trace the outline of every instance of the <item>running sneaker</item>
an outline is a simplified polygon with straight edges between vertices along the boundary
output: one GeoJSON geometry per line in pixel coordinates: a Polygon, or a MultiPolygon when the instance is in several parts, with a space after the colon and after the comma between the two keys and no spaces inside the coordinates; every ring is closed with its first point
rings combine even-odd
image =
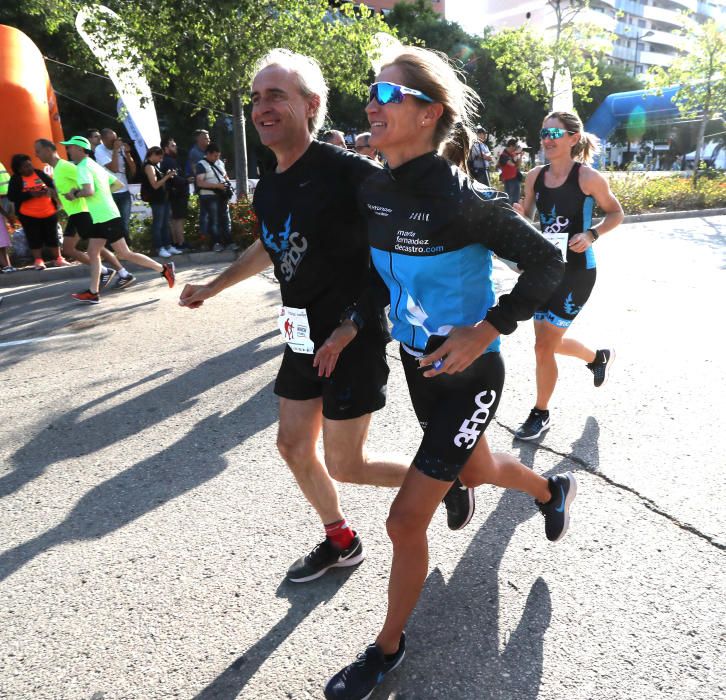
{"type": "Polygon", "coordinates": [[[173,262],[163,263],[163,268],[160,274],[167,282],[170,288],[174,288],[175,278],[175,265],[173,262]]]}
{"type": "Polygon", "coordinates": [[[72,263],[68,261],[60,255],[55,261],[55,267],[59,267],[72,266],[72,263]]]}
{"type": "Polygon", "coordinates": [[[332,568],[355,566],[364,560],[365,554],[360,538],[354,532],[354,538],[349,547],[343,550],[337,549],[328,538],[314,547],[312,551],[292,564],[287,573],[287,577],[291,582],[300,583],[311,581],[320,577],[332,568]]]}
{"type": "Polygon", "coordinates": [[[121,277],[119,276],[114,285],[114,289],[122,289],[129,286],[136,281],[136,277],[129,273],[126,277],[121,277]]]}
{"type": "Polygon", "coordinates": [[[165,247],[161,247],[158,252],[157,256],[159,257],[168,258],[172,255],[170,251],[165,247]]]}
{"type": "Polygon", "coordinates": [[[588,363],[587,368],[594,374],[594,385],[597,389],[602,386],[607,382],[610,368],[615,360],[615,349],[597,349],[595,359],[592,363],[588,363]]]}
{"type": "Polygon", "coordinates": [[[219,243],[215,243],[212,248],[213,253],[214,252],[221,252],[225,249],[223,245],[219,243]]]}
{"type": "Polygon", "coordinates": [[[34,262],[34,269],[37,270],[45,270],[46,266],[43,260],[41,259],[36,259],[34,262]]]}
{"type": "Polygon", "coordinates": [[[167,247],[167,251],[173,255],[177,255],[182,253],[183,251],[179,249],[172,245],[167,247]]]}
{"type": "Polygon", "coordinates": [[[89,290],[87,290],[79,293],[75,293],[71,295],[74,299],[82,303],[91,304],[98,304],[100,300],[100,297],[98,293],[94,293],[89,290]]]}
{"type": "Polygon", "coordinates": [[[569,528],[569,512],[570,506],[577,493],[577,483],[571,471],[564,474],[548,478],[548,486],[552,496],[551,500],[544,504],[534,501],[545,519],[545,531],[547,539],[554,542],[563,538],[569,528]]]}
{"type": "Polygon", "coordinates": [[[226,246],[225,250],[231,251],[235,252],[239,250],[239,246],[234,243],[231,243],[226,246]]]}
{"type": "Polygon", "coordinates": [[[1,272],[4,273],[11,273],[17,271],[17,268],[16,268],[11,265],[2,268],[1,272]]]}
{"type": "Polygon", "coordinates": [[[465,527],[472,519],[475,509],[475,492],[473,488],[468,488],[462,484],[458,478],[453,483],[443,500],[447,513],[447,522],[449,529],[456,531],[465,527]]]}
{"type": "Polygon", "coordinates": [[[326,700],[365,700],[370,697],[377,686],[382,682],[386,675],[398,667],[405,657],[405,633],[402,633],[398,650],[395,654],[387,657],[377,645],[371,644],[362,653],[357,656],[356,661],[341,670],[330,679],[325,688],[324,693],[326,700]]]}
{"type": "Polygon", "coordinates": [[[115,270],[108,268],[105,273],[102,272],[100,276],[100,287],[105,289],[110,283],[116,274],[115,270]]]}
{"type": "Polygon", "coordinates": [[[523,424],[519,427],[515,433],[515,437],[522,440],[533,440],[537,438],[551,427],[551,422],[549,412],[542,412],[535,408],[531,410],[528,417],[523,424]]]}

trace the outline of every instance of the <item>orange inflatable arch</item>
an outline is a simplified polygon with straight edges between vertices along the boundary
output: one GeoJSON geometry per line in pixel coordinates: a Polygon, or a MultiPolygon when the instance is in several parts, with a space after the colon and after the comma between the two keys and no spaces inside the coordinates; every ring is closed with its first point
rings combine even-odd
{"type": "MultiPolygon", "coordinates": [[[[29,37],[16,28],[0,24],[0,160],[10,172],[11,155],[24,152],[32,157],[35,167],[41,169],[45,166],[34,157],[34,141],[39,138],[46,138],[58,144],[64,139],[56,100],[42,54],[29,37]]],[[[65,148],[58,145],[60,156],[66,157],[65,148]]]]}

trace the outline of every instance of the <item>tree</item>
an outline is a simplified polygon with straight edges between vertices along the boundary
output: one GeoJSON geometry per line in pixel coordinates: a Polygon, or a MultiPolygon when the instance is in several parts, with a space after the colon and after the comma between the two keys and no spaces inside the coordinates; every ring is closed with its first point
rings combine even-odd
{"type": "Polygon", "coordinates": [[[601,84],[597,69],[598,63],[610,43],[610,36],[597,27],[578,20],[577,16],[588,4],[583,0],[549,0],[547,3],[553,11],[555,23],[550,37],[542,37],[536,34],[527,26],[485,34],[485,45],[491,52],[497,66],[508,77],[508,89],[513,92],[524,91],[552,107],[558,76],[569,70],[574,95],[587,102],[591,88],[601,84]]]}
{"type": "MultiPolygon", "coordinates": [[[[107,5],[122,17],[123,25],[120,29],[111,23],[104,25],[105,31],[122,31],[137,48],[143,70],[154,88],[168,90],[176,97],[222,109],[231,104],[235,133],[235,157],[237,177],[246,185],[246,162],[243,105],[247,98],[253,68],[257,60],[273,47],[283,47],[317,57],[322,65],[329,83],[346,93],[363,96],[370,68],[368,53],[372,49],[374,32],[385,30],[386,26],[380,17],[363,7],[357,8],[350,4],[332,9],[326,0],[211,0],[204,2],[197,0],[108,0],[107,5]]],[[[38,17],[50,32],[67,31],[80,7],[96,5],[92,0],[27,0],[23,6],[25,11],[38,17]]]]}
{"type": "Polygon", "coordinates": [[[653,87],[662,88],[675,85],[682,86],[673,99],[683,117],[687,119],[699,119],[700,123],[697,138],[693,184],[696,188],[701,163],[707,123],[719,113],[726,112],[726,36],[714,20],[710,20],[699,26],[689,20],[686,31],[689,37],[689,51],[676,58],[666,70],[660,67],[652,68],[649,74],[649,82],[653,87]]]}

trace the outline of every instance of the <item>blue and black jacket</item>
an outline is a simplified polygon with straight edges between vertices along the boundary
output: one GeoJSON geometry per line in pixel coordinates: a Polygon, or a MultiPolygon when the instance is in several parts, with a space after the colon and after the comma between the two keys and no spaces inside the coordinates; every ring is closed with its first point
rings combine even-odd
{"type": "MultiPolygon", "coordinates": [[[[563,276],[564,266],[559,250],[543,238],[534,227],[512,209],[505,195],[471,180],[459,169],[432,152],[412,160],[393,170],[385,169],[370,175],[362,184],[358,192],[359,204],[367,215],[372,261],[387,289],[393,337],[414,350],[423,351],[430,335],[447,335],[453,327],[472,325],[486,318],[502,335],[514,332],[517,322],[531,318],[537,308],[549,298],[563,276]],[[513,289],[496,301],[492,276],[492,253],[518,264],[523,271],[513,289]]],[[[371,290],[361,308],[362,313],[370,313],[375,295],[371,290]]],[[[486,351],[499,350],[498,339],[486,351]]]]}

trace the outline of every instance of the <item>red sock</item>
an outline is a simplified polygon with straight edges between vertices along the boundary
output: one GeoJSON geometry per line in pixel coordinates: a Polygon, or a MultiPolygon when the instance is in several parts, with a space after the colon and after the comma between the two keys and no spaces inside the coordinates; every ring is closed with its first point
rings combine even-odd
{"type": "Polygon", "coordinates": [[[326,536],[336,548],[343,550],[348,548],[354,539],[354,535],[345,518],[344,519],[325,525],[325,530],[326,536]]]}

